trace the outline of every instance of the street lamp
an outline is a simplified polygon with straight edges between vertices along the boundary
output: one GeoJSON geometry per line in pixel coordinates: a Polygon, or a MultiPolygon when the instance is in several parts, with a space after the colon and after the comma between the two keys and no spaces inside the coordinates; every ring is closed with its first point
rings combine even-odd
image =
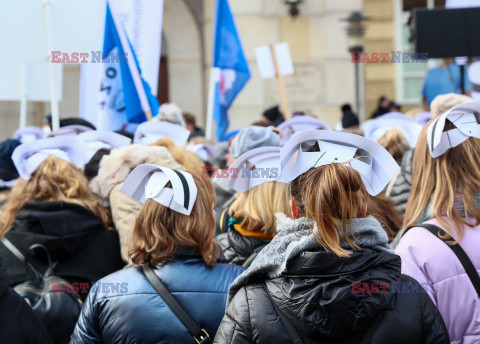
{"type": "MultiPolygon", "coordinates": [[[[364,17],[362,13],[357,11],[351,13],[349,17],[341,20],[347,22],[347,26],[346,31],[348,39],[348,49],[350,53],[357,52],[361,53],[364,49],[365,23],[369,18],[364,17]]],[[[364,119],[364,115],[362,111],[360,111],[360,68],[359,63],[354,63],[355,73],[355,100],[356,110],[358,113],[362,123],[364,119]]]]}
{"type": "Polygon", "coordinates": [[[292,17],[296,17],[299,13],[298,5],[299,5],[304,1],[302,0],[281,0],[285,5],[289,6],[289,13],[292,17]]]}

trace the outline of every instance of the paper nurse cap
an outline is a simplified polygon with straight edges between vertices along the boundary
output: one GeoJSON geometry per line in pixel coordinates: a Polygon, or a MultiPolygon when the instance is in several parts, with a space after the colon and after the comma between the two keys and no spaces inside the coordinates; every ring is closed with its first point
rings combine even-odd
{"type": "Polygon", "coordinates": [[[120,189],[120,191],[143,204],[147,199],[151,199],[175,211],[185,215],[190,215],[197,196],[197,187],[191,174],[187,172],[174,170],[164,167],[148,164],[142,164],[135,168],[129,175],[120,189]],[[166,186],[169,181],[171,183],[171,187],[166,186]]]}
{"type": "Polygon", "coordinates": [[[23,127],[16,130],[12,137],[13,138],[18,140],[23,143],[25,143],[33,141],[44,138],[45,137],[45,133],[41,128],[33,126],[26,126],[28,127],[23,127]]]}
{"type": "Polygon", "coordinates": [[[289,183],[281,178],[280,147],[259,147],[243,154],[235,160],[229,169],[229,177],[224,182],[236,191],[245,192],[254,187],[267,182],[279,181],[280,182],[289,183]]]}
{"type": "Polygon", "coordinates": [[[286,143],[294,134],[305,130],[314,129],[330,130],[331,129],[328,125],[314,117],[308,116],[297,116],[293,118],[280,124],[278,127],[282,134],[280,144],[282,145],[286,143]]]}
{"type": "Polygon", "coordinates": [[[323,130],[307,130],[294,135],[281,149],[282,179],[291,181],[311,168],[334,163],[344,163],[356,170],[361,176],[368,193],[374,196],[381,192],[399,170],[399,166],[388,152],[380,144],[360,136],[348,133],[323,130]]]}
{"type": "Polygon", "coordinates": [[[40,164],[47,158],[52,155],[69,162],[73,163],[83,170],[85,158],[85,146],[83,142],[74,137],[53,137],[34,141],[23,144],[17,147],[12,154],[12,159],[19,174],[23,179],[28,180],[30,179],[31,175],[40,164]]]}
{"type": "Polygon", "coordinates": [[[102,130],[93,130],[91,131],[87,131],[78,135],[77,138],[85,143],[86,149],[85,158],[85,162],[89,162],[92,157],[94,156],[97,151],[103,148],[111,150],[124,147],[130,145],[131,139],[120,134],[115,133],[110,131],[102,130]]]}
{"type": "Polygon", "coordinates": [[[185,148],[190,151],[194,153],[202,159],[202,160],[207,161],[214,158],[218,156],[219,154],[218,150],[213,146],[209,144],[198,144],[194,145],[189,145],[185,148]]]}
{"type": "Polygon", "coordinates": [[[178,145],[182,146],[186,144],[190,135],[190,131],[178,125],[169,122],[163,121],[148,121],[139,125],[136,130],[134,137],[134,143],[139,144],[147,145],[153,143],[159,139],[163,137],[169,137],[178,145]]]}
{"type": "Polygon", "coordinates": [[[378,141],[384,134],[393,129],[399,129],[403,134],[412,148],[416,146],[419,135],[423,127],[418,123],[412,120],[394,119],[384,119],[383,116],[377,119],[371,120],[364,123],[362,127],[363,128],[365,137],[369,139],[374,141],[378,141]]]}
{"type": "Polygon", "coordinates": [[[480,138],[480,103],[474,101],[465,103],[459,104],[440,116],[430,123],[427,129],[427,140],[431,157],[436,158],[442,155],[449,149],[457,146],[471,137],[480,138]],[[449,124],[453,125],[450,129],[445,126],[449,124]]]}

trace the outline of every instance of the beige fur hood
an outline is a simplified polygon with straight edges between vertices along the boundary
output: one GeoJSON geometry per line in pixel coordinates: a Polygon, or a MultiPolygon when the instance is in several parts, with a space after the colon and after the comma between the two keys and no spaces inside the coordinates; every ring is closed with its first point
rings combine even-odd
{"type": "Polygon", "coordinates": [[[110,194],[113,188],[120,183],[122,183],[133,169],[141,164],[148,163],[167,167],[178,170],[185,171],[185,168],[174,160],[171,155],[165,147],[155,146],[146,146],[135,144],[113,151],[109,156],[104,156],[100,164],[100,168],[97,176],[90,183],[90,190],[100,198],[103,206],[109,206],[109,200],[110,194]]]}

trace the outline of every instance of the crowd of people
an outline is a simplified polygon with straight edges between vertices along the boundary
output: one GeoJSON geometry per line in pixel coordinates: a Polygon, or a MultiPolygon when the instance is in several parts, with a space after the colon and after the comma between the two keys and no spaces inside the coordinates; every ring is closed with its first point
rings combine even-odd
{"type": "Polygon", "coordinates": [[[371,120],[361,124],[349,104],[341,106],[342,118],[334,130],[314,116],[298,113],[288,120],[277,107],[268,109],[254,125],[227,133],[224,143],[207,140],[192,114],[184,113],[174,104],[163,104],[157,117],[138,126],[134,133],[97,130],[91,123],[75,118],[63,119],[57,131],[51,131],[51,120],[47,117],[42,128],[22,128],[0,144],[0,327],[4,343],[339,343],[472,344],[480,341],[480,242],[480,104],[463,95],[447,94],[434,98],[429,111],[406,116],[398,105],[382,96],[371,120]]]}

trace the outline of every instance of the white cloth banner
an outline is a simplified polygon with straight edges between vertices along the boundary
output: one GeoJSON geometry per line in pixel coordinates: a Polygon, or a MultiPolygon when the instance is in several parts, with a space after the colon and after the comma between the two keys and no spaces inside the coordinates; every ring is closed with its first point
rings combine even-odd
{"type": "MultiPolygon", "coordinates": [[[[143,79],[150,85],[153,95],[157,93],[158,78],[161,53],[161,44],[164,0],[110,0],[110,4],[124,26],[139,62],[143,79]]],[[[98,129],[113,130],[118,130],[126,123],[121,86],[121,78],[118,63],[88,63],[81,65],[79,113],[81,117],[96,125],[98,129]]],[[[101,19],[105,20],[106,1],[100,1],[97,10],[102,12],[101,19]]],[[[101,31],[102,41],[103,46],[103,31],[101,31]]]]}

